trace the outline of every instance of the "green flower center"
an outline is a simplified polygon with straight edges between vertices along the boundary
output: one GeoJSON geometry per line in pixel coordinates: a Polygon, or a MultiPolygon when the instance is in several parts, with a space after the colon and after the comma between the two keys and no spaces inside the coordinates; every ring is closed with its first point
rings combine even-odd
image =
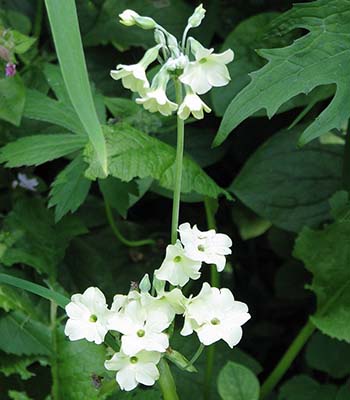
{"type": "Polygon", "coordinates": [[[142,329],[141,329],[137,331],[137,336],[141,338],[142,337],[145,335],[145,331],[142,329]]]}
{"type": "Polygon", "coordinates": [[[211,324],[214,325],[219,325],[220,324],[220,320],[218,318],[214,318],[211,320],[211,324]]]}
{"type": "Polygon", "coordinates": [[[204,246],[202,245],[198,245],[197,249],[202,252],[206,251],[205,250],[204,246]]]}
{"type": "Polygon", "coordinates": [[[203,58],[198,62],[201,64],[203,64],[207,62],[207,58],[203,58]]]}
{"type": "Polygon", "coordinates": [[[181,262],[182,258],[181,256],[178,256],[174,257],[173,261],[176,263],[177,263],[181,262]]]}
{"type": "Polygon", "coordinates": [[[89,321],[94,323],[97,322],[98,318],[96,315],[92,314],[89,318],[89,321]]]}
{"type": "Polygon", "coordinates": [[[130,363],[132,364],[136,364],[138,362],[138,358],[136,356],[132,356],[130,359],[130,363]]]}

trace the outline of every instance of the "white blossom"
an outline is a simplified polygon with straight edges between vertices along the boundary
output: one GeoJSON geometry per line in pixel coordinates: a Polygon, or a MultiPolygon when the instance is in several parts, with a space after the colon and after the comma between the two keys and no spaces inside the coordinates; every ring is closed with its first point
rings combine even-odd
{"type": "Polygon", "coordinates": [[[151,88],[147,90],[145,94],[140,93],[142,97],[136,99],[137,104],[142,104],[145,109],[151,112],[159,112],[165,116],[171,115],[173,111],[177,111],[178,105],[168,99],[166,92],[167,85],[170,78],[169,74],[166,69],[167,68],[162,68],[154,78],[152,82],[151,88]]]}
{"type": "Polygon", "coordinates": [[[201,262],[190,259],[185,254],[183,247],[179,241],[174,245],[168,245],[166,251],[166,256],[160,268],[155,271],[155,276],[160,280],[164,280],[169,282],[173,285],[177,286],[178,285],[182,287],[191,279],[195,280],[199,278],[201,274],[199,271],[201,267],[201,262]]]}
{"type": "Polygon", "coordinates": [[[110,74],[113,79],[117,80],[121,79],[124,87],[138,93],[143,94],[150,87],[149,82],[146,75],[146,70],[152,62],[153,62],[157,59],[160,47],[162,46],[158,45],[147,50],[145,54],[141,60],[136,64],[130,65],[118,64],[116,70],[112,70],[110,74]]]}
{"type": "Polygon", "coordinates": [[[191,91],[187,93],[182,103],[179,107],[178,111],[178,115],[182,120],[186,120],[191,114],[197,119],[204,119],[204,111],[208,113],[212,111],[201,99],[198,95],[191,91]]]}
{"type": "Polygon", "coordinates": [[[22,173],[18,173],[17,176],[17,180],[14,180],[12,183],[12,188],[16,188],[17,186],[21,187],[30,191],[36,191],[36,189],[39,184],[38,180],[35,178],[28,178],[26,174],[22,173]]]}
{"type": "Polygon", "coordinates": [[[157,352],[142,351],[132,356],[127,355],[122,352],[115,353],[111,359],[105,362],[105,368],[114,371],[118,371],[116,375],[116,380],[122,390],[131,391],[140,383],[151,387],[159,377],[159,372],[156,366],[159,362],[161,355],[157,352]]]}
{"type": "Polygon", "coordinates": [[[110,315],[104,294],[97,287],[90,287],[82,294],[75,294],[71,297],[71,301],[65,308],[67,314],[69,318],[65,327],[65,333],[71,341],[82,339],[84,338],[89,341],[98,344],[102,343],[108,330],[107,325],[110,315]]]}
{"type": "Polygon", "coordinates": [[[230,290],[225,288],[221,289],[210,287],[209,283],[204,283],[199,295],[190,300],[185,313],[185,322],[181,334],[184,336],[190,335],[195,330],[201,343],[205,345],[209,345],[222,339],[232,348],[241,340],[242,334],[242,330],[241,326],[251,318],[246,304],[235,300],[230,290]]]}
{"type": "Polygon", "coordinates": [[[194,225],[192,229],[189,223],[184,223],[179,226],[178,232],[179,231],[181,241],[184,247],[186,256],[191,259],[204,262],[208,264],[215,264],[219,272],[224,269],[226,261],[226,255],[231,254],[232,240],[225,234],[216,233],[214,229],[202,232],[194,225]]]}
{"type": "Polygon", "coordinates": [[[162,331],[169,327],[173,319],[174,315],[169,308],[161,307],[154,307],[153,303],[147,304],[142,304],[141,301],[135,300],[125,305],[119,312],[114,314],[110,319],[108,325],[109,329],[118,331],[123,335],[121,341],[121,348],[124,353],[128,355],[134,355],[140,351],[144,350],[151,351],[165,352],[169,345],[168,335],[162,331]]]}
{"type": "Polygon", "coordinates": [[[213,48],[209,49],[204,48],[199,42],[192,38],[189,38],[192,52],[195,58],[195,61],[189,62],[185,68],[184,72],[179,78],[181,82],[191,87],[193,91],[199,94],[203,94],[209,91],[213,87],[218,87],[227,85],[229,83],[230,79],[229,73],[226,65],[232,61],[234,56],[233,51],[229,49],[222,53],[218,54],[213,53],[214,49],[213,48]]]}
{"type": "Polygon", "coordinates": [[[128,9],[122,12],[119,16],[120,20],[119,22],[124,25],[128,27],[130,26],[137,25],[143,29],[153,29],[156,27],[156,23],[153,19],[149,17],[141,16],[136,12],[132,10],[128,9]]]}

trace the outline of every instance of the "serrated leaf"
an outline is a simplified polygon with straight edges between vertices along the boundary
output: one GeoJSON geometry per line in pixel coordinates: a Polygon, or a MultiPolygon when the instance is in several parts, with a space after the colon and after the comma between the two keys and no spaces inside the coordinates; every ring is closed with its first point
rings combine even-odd
{"type": "Polygon", "coordinates": [[[334,385],[321,385],[317,382],[311,378],[305,375],[299,375],[294,377],[288,381],[281,387],[279,395],[277,400],[309,400],[313,399],[322,400],[336,400],[337,392],[337,387],[334,385]]]}
{"type": "Polygon", "coordinates": [[[28,51],[36,41],[38,39],[34,37],[30,37],[19,32],[14,30],[11,31],[12,38],[14,42],[14,52],[18,54],[22,54],[28,51]]]}
{"type": "Polygon", "coordinates": [[[296,147],[297,139],[304,126],[298,126],[292,129],[280,131],[265,142],[249,159],[228,189],[247,206],[259,215],[270,221],[275,225],[289,231],[298,232],[304,225],[315,226],[330,218],[330,208],[328,200],[341,186],[341,175],[343,147],[336,145],[323,145],[316,141],[300,149],[296,147]]]}
{"type": "Polygon", "coordinates": [[[30,365],[37,361],[43,359],[37,356],[18,356],[10,354],[2,353],[0,355],[0,372],[4,374],[7,377],[14,374],[18,374],[22,380],[28,380],[35,374],[27,369],[30,365]]]}
{"type": "Polygon", "coordinates": [[[76,113],[69,103],[64,103],[53,99],[36,90],[27,89],[27,94],[24,111],[24,116],[28,118],[48,122],[52,124],[60,126],[68,130],[76,133],[82,135],[85,133],[85,129],[78,118],[76,113]]]}
{"type": "Polygon", "coordinates": [[[4,224],[4,229],[15,237],[13,244],[7,248],[0,261],[6,266],[10,266],[16,263],[22,263],[30,266],[34,268],[40,273],[54,277],[57,272],[56,267],[62,260],[64,256],[66,248],[73,237],[86,232],[85,227],[74,217],[67,218],[58,224],[54,223],[53,213],[38,199],[25,199],[18,202],[5,219],[4,224]]]}
{"type": "Polygon", "coordinates": [[[94,376],[103,377],[107,374],[103,364],[107,358],[105,346],[99,346],[84,340],[72,342],[67,339],[62,333],[58,332],[56,359],[56,373],[57,378],[54,382],[53,392],[57,394],[57,400],[103,400],[106,396],[100,394],[98,389],[94,385],[94,376]]]}
{"type": "Polygon", "coordinates": [[[64,215],[65,215],[69,212],[73,213],[77,210],[87,197],[91,185],[91,181],[84,177],[84,173],[87,166],[82,157],[82,155],[79,155],[58,174],[51,186],[49,205],[49,207],[55,207],[55,222],[60,221],[64,215]]]}
{"type": "Polygon", "coordinates": [[[17,355],[30,355],[35,354],[46,355],[50,355],[51,351],[50,332],[47,326],[37,321],[31,319],[21,312],[15,311],[0,317],[0,349],[5,352],[17,355]]]}
{"type": "Polygon", "coordinates": [[[19,126],[20,124],[24,109],[26,92],[25,87],[22,80],[18,75],[13,77],[7,77],[3,79],[0,79],[0,118],[14,125],[19,126]]]}
{"type": "Polygon", "coordinates": [[[320,332],[316,332],[308,343],[306,350],[306,360],[309,366],[312,368],[326,373],[334,378],[338,379],[343,378],[350,374],[350,367],[349,363],[350,357],[350,345],[346,343],[333,339],[321,334],[320,332]]]}
{"type": "Polygon", "coordinates": [[[313,230],[306,227],[297,238],[294,253],[295,257],[304,262],[305,266],[313,275],[313,279],[310,288],[317,296],[317,300],[318,310],[312,318],[313,323],[324,333],[336,339],[350,341],[350,270],[349,266],[350,258],[350,221],[346,220],[336,222],[330,225],[326,226],[324,230],[313,230]]]}
{"type": "Polygon", "coordinates": [[[229,361],[218,375],[218,390],[220,395],[223,400],[258,400],[260,391],[260,387],[259,382],[255,375],[247,368],[239,364],[229,361]]]}
{"type": "Polygon", "coordinates": [[[231,103],[227,109],[217,135],[214,141],[215,146],[221,144],[233,129],[245,119],[260,109],[265,108],[269,117],[273,116],[281,105],[298,94],[303,93],[307,94],[317,86],[335,84],[336,88],[335,96],[328,106],[304,131],[298,142],[303,145],[315,138],[335,128],[341,128],[343,122],[349,118],[350,112],[350,98],[348,94],[349,80],[348,67],[350,60],[350,46],[349,42],[350,26],[350,5],[349,0],[319,0],[309,3],[296,4],[292,9],[275,20],[274,25],[280,35],[298,28],[307,29],[309,33],[298,39],[291,45],[283,48],[259,50],[259,54],[269,62],[262,68],[251,74],[251,83],[243,89],[231,103]]]}
{"type": "MultiPolygon", "coordinates": [[[[175,166],[175,149],[155,138],[141,132],[125,124],[118,124],[113,126],[104,126],[104,132],[107,146],[109,174],[127,182],[136,177],[144,178],[149,177],[159,180],[160,185],[168,189],[174,188],[175,166]]],[[[215,198],[222,194],[230,198],[226,191],[217,185],[195,162],[185,157],[183,165],[182,193],[196,192],[202,195],[215,198]]],[[[91,179],[103,178],[104,176],[92,147],[88,145],[85,151],[85,160],[89,163],[89,167],[86,172],[86,176],[91,179]]]]}
{"type": "Polygon", "coordinates": [[[6,163],[5,166],[10,168],[23,166],[38,165],[64,156],[72,153],[84,147],[88,139],[84,136],[68,134],[53,134],[51,135],[37,135],[24,137],[9,143],[0,149],[0,163],[6,163]]]}

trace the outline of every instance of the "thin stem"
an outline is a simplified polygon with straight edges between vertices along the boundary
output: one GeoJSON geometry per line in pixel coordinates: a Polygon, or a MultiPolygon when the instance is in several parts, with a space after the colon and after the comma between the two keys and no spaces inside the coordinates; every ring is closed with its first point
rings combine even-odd
{"type": "Polygon", "coordinates": [[[160,386],[163,397],[163,400],[179,400],[179,398],[177,394],[176,387],[173,377],[168,364],[166,360],[162,358],[159,363],[158,365],[160,373],[160,377],[158,382],[160,386]]]}
{"type": "Polygon", "coordinates": [[[58,352],[57,345],[57,328],[56,324],[57,312],[57,305],[54,301],[50,301],[50,321],[52,344],[51,368],[52,382],[53,382],[52,389],[52,400],[59,400],[59,382],[58,369],[57,356],[58,352]]]}
{"type": "Polygon", "coordinates": [[[345,142],[344,151],[343,162],[342,179],[343,187],[346,191],[350,192],[350,121],[348,121],[347,132],[346,131],[345,142]]]}
{"type": "Polygon", "coordinates": [[[205,347],[202,343],[201,343],[196,352],[193,356],[189,362],[186,367],[187,368],[191,367],[195,363],[202,353],[205,347]]]}
{"type": "Polygon", "coordinates": [[[282,378],[286,372],[305,344],[314,332],[316,328],[310,320],[309,320],[301,330],[289,347],[283,356],[274,369],[263,384],[261,389],[260,400],[265,399],[272,391],[282,378]]]}
{"type": "Polygon", "coordinates": [[[214,364],[215,358],[215,345],[212,345],[207,348],[206,359],[206,366],[204,382],[203,389],[203,396],[204,400],[209,400],[211,396],[211,387],[213,371],[214,364]]]}
{"type": "Polygon", "coordinates": [[[153,245],[155,244],[155,240],[151,239],[137,240],[133,241],[133,240],[126,239],[119,230],[115,222],[113,215],[112,210],[106,199],[104,201],[106,214],[108,221],[113,232],[119,241],[123,244],[129,247],[136,247],[148,245],[153,245]]]}
{"type": "MultiPolygon", "coordinates": [[[[175,245],[177,238],[177,231],[179,219],[180,198],[181,194],[182,171],[183,163],[184,139],[184,121],[177,115],[177,144],[175,166],[176,169],[175,174],[175,181],[173,199],[172,219],[171,236],[171,243],[175,245]]],[[[176,103],[180,105],[182,101],[183,96],[182,91],[182,86],[181,82],[176,79],[175,83],[176,103]]]]}
{"type": "Polygon", "coordinates": [[[33,31],[33,35],[34,37],[39,38],[41,33],[43,16],[44,2],[44,0],[37,0],[37,6],[34,24],[33,31]]]}

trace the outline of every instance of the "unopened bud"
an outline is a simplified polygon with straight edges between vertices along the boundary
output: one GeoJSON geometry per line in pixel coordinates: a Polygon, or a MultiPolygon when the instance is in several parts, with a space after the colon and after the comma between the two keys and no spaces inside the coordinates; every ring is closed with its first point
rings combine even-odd
{"type": "Polygon", "coordinates": [[[143,29],[147,30],[156,28],[157,25],[155,21],[151,18],[149,17],[139,16],[135,18],[136,24],[143,29]]]}
{"type": "Polygon", "coordinates": [[[193,14],[189,19],[187,24],[193,28],[198,27],[201,23],[202,21],[205,16],[206,10],[204,9],[202,4],[200,4],[195,10],[193,14]]]}
{"type": "Polygon", "coordinates": [[[126,26],[132,26],[136,24],[136,17],[139,17],[139,14],[132,10],[129,9],[125,10],[120,14],[119,13],[120,23],[126,26]]]}
{"type": "Polygon", "coordinates": [[[154,33],[154,38],[156,43],[161,45],[164,46],[166,45],[166,39],[164,34],[161,30],[157,29],[156,29],[154,33]]]}

